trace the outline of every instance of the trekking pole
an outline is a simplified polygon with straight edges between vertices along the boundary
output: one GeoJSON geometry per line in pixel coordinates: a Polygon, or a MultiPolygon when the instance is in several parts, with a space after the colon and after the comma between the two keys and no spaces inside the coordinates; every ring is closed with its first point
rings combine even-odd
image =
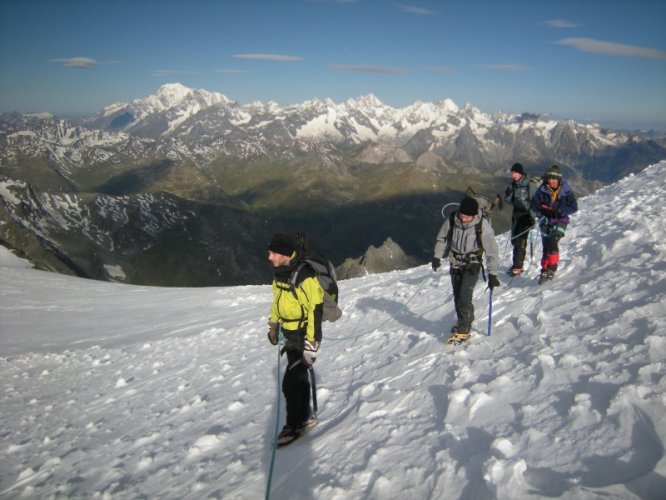
{"type": "Polygon", "coordinates": [[[316,386],[316,379],[314,370],[311,365],[308,369],[310,374],[313,409],[313,413],[315,418],[317,418],[318,407],[317,403],[316,386]]]}
{"type": "Polygon", "coordinates": [[[488,336],[491,336],[492,322],[492,305],[493,289],[490,289],[489,298],[489,302],[488,323],[488,336]]]}

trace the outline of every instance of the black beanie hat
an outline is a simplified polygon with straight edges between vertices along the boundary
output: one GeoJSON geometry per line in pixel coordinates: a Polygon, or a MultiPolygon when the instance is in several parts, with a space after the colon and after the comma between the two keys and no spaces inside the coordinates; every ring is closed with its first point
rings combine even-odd
{"type": "Polygon", "coordinates": [[[521,174],[522,175],[524,175],[524,172],[522,164],[518,163],[514,163],[511,168],[511,172],[517,172],[521,174]]]}
{"type": "Polygon", "coordinates": [[[465,197],[462,201],[460,205],[459,212],[464,215],[471,216],[476,216],[478,213],[479,206],[477,201],[471,197],[465,197]]]}
{"type": "Polygon", "coordinates": [[[268,246],[268,250],[274,253],[287,256],[292,256],[296,249],[296,241],[294,237],[288,234],[280,233],[276,233],[272,238],[268,246]]]}

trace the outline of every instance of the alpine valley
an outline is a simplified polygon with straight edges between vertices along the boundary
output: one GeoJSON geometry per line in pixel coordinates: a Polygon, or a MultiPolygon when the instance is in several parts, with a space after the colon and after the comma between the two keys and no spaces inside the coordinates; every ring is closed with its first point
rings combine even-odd
{"type": "MultiPolygon", "coordinates": [[[[429,259],[444,204],[458,201],[468,187],[489,197],[502,192],[509,182],[508,167],[521,161],[530,175],[539,176],[550,164],[559,163],[579,196],[666,158],[665,134],[623,131],[531,114],[486,114],[469,104],[460,109],[451,99],[435,103],[418,102],[403,108],[392,108],[370,95],[340,103],[316,99],[293,105],[257,102],[242,105],[223,95],[174,83],[161,86],[154,95],[127,103],[114,103],[92,116],[75,122],[45,114],[0,114],[0,242],[39,268],[96,279],[148,285],[189,286],[260,284],[270,280],[270,267],[266,260],[266,244],[274,230],[305,230],[337,265],[386,242],[410,265],[429,259]]],[[[511,210],[503,209],[492,216],[497,233],[508,229],[511,210]]]]}

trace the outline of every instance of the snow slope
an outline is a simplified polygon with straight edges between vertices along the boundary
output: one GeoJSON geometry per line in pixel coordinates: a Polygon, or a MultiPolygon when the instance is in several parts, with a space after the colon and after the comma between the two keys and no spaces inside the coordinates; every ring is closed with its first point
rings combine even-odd
{"type": "MultiPolygon", "coordinates": [[[[89,281],[26,269],[4,252],[0,264],[0,498],[162,498],[289,499],[498,498],[664,498],[666,490],[666,292],[665,225],[660,213],[665,194],[666,161],[580,200],[580,207],[562,243],[563,263],[554,283],[538,288],[536,257],[525,276],[503,284],[494,294],[492,336],[487,336],[488,294],[480,283],[476,290],[477,330],[468,346],[454,350],[443,345],[454,318],[448,274],[423,267],[341,282],[342,320],[325,326],[325,338],[317,365],[320,424],[308,436],[273,455],[272,439],[285,414],[279,388],[278,351],[264,337],[271,290],[268,286],[195,289],[151,288],[89,281]]],[[[511,257],[506,234],[498,237],[506,268],[511,257]]]]}

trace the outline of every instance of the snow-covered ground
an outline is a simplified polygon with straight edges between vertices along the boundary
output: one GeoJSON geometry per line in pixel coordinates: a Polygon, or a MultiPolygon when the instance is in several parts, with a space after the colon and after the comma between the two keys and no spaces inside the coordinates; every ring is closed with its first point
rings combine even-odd
{"type": "MultiPolygon", "coordinates": [[[[273,438],[285,415],[278,384],[284,364],[266,338],[266,321],[271,295],[269,286],[192,289],[154,288],[97,282],[30,270],[4,251],[0,260],[0,498],[171,498],[278,499],[575,498],[666,498],[666,281],[666,238],[662,204],[666,198],[666,161],[580,200],[580,208],[562,242],[562,266],[553,284],[536,286],[538,254],[524,277],[504,282],[494,293],[492,336],[487,335],[488,293],[481,282],[476,290],[477,330],[468,346],[456,349],[443,344],[454,318],[448,272],[435,273],[427,266],[341,282],[342,319],[325,326],[324,343],[316,365],[320,424],[305,438],[273,454],[273,438]]],[[[497,238],[508,268],[510,255],[506,233],[497,238]]]]}

